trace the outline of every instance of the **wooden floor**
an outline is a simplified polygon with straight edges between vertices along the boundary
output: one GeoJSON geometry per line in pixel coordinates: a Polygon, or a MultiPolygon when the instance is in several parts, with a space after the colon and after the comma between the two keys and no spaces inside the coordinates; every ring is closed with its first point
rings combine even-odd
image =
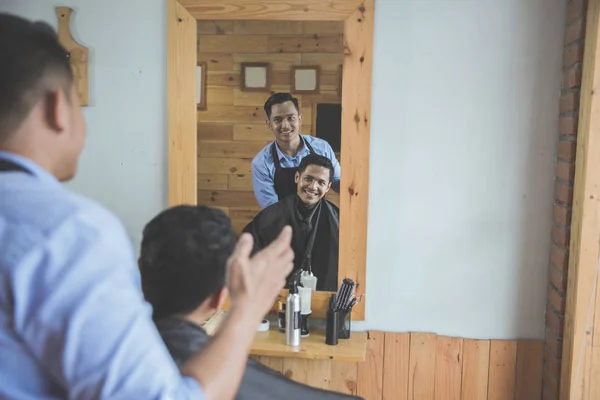
{"type": "Polygon", "coordinates": [[[289,358],[253,357],[261,362],[295,380],[318,387],[348,393],[357,394],[368,400],[451,400],[537,400],[541,399],[543,347],[543,341],[470,340],[425,333],[391,333],[371,331],[369,335],[366,363],[344,363],[328,361],[315,361],[289,358]]]}

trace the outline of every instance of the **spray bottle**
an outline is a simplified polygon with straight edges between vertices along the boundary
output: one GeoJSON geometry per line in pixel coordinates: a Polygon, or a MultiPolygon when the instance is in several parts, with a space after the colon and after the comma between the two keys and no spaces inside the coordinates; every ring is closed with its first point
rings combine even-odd
{"type": "Polygon", "coordinates": [[[291,346],[300,346],[301,330],[301,308],[300,297],[298,291],[298,280],[293,279],[286,302],[286,328],[285,332],[286,338],[286,345],[291,346]]]}

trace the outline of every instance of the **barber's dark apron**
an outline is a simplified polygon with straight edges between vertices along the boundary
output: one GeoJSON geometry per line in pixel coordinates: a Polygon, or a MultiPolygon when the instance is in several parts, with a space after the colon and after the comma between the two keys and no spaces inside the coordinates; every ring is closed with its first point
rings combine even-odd
{"type": "Polygon", "coordinates": [[[4,172],[17,171],[24,172],[28,174],[31,174],[31,172],[25,168],[8,160],[0,159],[0,172],[4,172]]]}
{"type": "MultiPolygon", "coordinates": [[[[276,146],[276,142],[273,142],[271,150],[273,162],[275,167],[274,184],[275,191],[278,196],[278,200],[280,200],[287,196],[297,192],[297,187],[295,181],[295,174],[297,171],[297,167],[287,168],[282,168],[278,156],[276,146]]],[[[310,154],[314,154],[314,151],[310,144],[300,136],[301,141],[309,150],[310,154]]]]}

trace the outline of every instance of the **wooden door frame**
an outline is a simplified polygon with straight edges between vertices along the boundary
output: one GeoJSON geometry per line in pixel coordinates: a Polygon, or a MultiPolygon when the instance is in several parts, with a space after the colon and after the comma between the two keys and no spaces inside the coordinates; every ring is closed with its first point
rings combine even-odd
{"type": "MultiPolygon", "coordinates": [[[[340,192],[340,219],[339,276],[353,279],[358,283],[357,294],[366,293],[367,216],[368,212],[371,98],[374,18],[374,0],[167,0],[167,53],[168,151],[168,206],[180,204],[197,204],[197,112],[195,102],[196,20],[285,20],[308,21],[344,21],[344,61],[343,65],[341,162],[342,168],[340,192]]],[[[313,311],[327,305],[328,292],[315,292],[313,296],[313,311]]],[[[365,320],[365,300],[354,307],[353,320],[365,320]]]]}
{"type": "Polygon", "coordinates": [[[599,280],[600,256],[600,100],[598,96],[600,92],[600,0],[589,0],[588,4],[579,117],[575,170],[568,277],[564,326],[560,390],[560,399],[568,400],[600,398],[600,380],[598,376],[600,369],[600,284],[599,280]]]}

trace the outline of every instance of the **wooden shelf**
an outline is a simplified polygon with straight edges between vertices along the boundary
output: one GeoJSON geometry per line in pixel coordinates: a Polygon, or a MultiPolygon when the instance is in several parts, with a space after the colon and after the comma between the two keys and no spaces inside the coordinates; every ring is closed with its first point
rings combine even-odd
{"type": "Polygon", "coordinates": [[[325,342],[325,331],[318,329],[311,330],[310,335],[301,339],[301,344],[297,347],[293,347],[285,345],[285,334],[279,332],[276,325],[271,324],[270,330],[263,332],[257,332],[253,345],[250,351],[250,355],[257,356],[261,356],[291,358],[298,358],[316,360],[327,360],[351,362],[364,362],[366,354],[367,332],[351,332],[351,337],[348,339],[339,339],[338,345],[334,346],[327,345],[325,342]]]}

